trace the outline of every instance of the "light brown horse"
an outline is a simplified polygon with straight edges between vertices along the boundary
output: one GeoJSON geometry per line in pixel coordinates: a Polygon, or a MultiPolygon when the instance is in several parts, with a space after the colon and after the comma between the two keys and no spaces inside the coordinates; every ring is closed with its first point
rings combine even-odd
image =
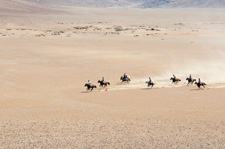
{"type": "Polygon", "coordinates": [[[103,82],[102,80],[98,80],[98,82],[96,82],[101,84],[98,86],[107,87],[105,86],[110,85],[110,82],[106,82],[106,81],[103,82]]]}

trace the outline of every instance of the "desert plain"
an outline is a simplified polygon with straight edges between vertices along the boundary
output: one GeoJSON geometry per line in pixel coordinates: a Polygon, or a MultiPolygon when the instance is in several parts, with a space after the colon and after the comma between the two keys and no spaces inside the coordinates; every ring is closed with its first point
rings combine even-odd
{"type": "Polygon", "coordinates": [[[0,148],[225,148],[225,34],[225,12],[221,9],[135,9],[64,7],[48,9],[44,8],[11,10],[5,9],[2,5],[0,16],[0,148]],[[200,78],[207,84],[205,89],[198,89],[196,85],[187,85],[186,78],[191,74],[196,79],[200,78]],[[86,90],[84,85],[90,79],[98,88],[91,92],[86,90]],[[97,81],[103,77],[112,84],[105,88],[98,86],[97,81]],[[130,83],[121,83],[120,77],[124,72],[132,77],[130,83]],[[175,85],[171,83],[170,78],[174,74],[183,81],[175,85]],[[146,82],[150,76],[156,84],[153,88],[148,88],[146,82]]]}

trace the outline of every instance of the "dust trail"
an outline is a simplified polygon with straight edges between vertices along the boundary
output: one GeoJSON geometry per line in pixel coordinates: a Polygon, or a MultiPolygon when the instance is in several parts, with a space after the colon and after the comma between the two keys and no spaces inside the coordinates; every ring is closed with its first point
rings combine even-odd
{"type": "MultiPolygon", "coordinates": [[[[118,85],[107,87],[107,91],[125,90],[132,89],[137,89],[148,88],[146,83],[144,82],[149,81],[145,78],[146,79],[141,78],[143,79],[134,79],[130,81],[132,82],[126,83],[122,83],[118,85]]],[[[154,82],[156,83],[153,88],[167,88],[182,87],[187,85],[181,82],[177,84],[173,84],[169,79],[155,79],[154,82]]],[[[100,90],[103,91],[105,90],[100,90]]]]}
{"type": "MultiPolygon", "coordinates": [[[[181,87],[196,86],[197,89],[197,87],[195,84],[191,85],[187,85],[187,83],[186,78],[189,76],[182,74],[184,75],[179,75],[179,77],[181,80],[182,81],[177,84],[174,84],[170,79],[169,75],[163,74],[165,75],[163,75],[159,77],[153,77],[153,82],[156,83],[153,88],[161,89],[164,88],[176,88],[181,87]]],[[[107,91],[111,91],[126,90],[137,89],[141,89],[148,88],[146,83],[144,82],[148,81],[148,78],[139,78],[141,79],[136,79],[130,80],[132,81],[128,83],[124,83],[118,84],[114,86],[109,86],[105,88],[100,88],[102,89],[95,90],[96,92],[107,91]]],[[[213,88],[224,88],[225,86],[225,81],[222,83],[214,83],[217,81],[213,80],[211,81],[207,81],[209,82],[203,81],[207,84],[206,88],[212,89],[213,88]]]]}

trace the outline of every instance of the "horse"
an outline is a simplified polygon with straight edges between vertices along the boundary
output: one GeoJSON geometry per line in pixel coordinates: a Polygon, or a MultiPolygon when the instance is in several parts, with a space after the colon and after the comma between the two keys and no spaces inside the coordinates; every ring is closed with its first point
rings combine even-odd
{"type": "Polygon", "coordinates": [[[188,79],[188,81],[187,85],[191,84],[191,85],[197,80],[195,79],[186,78],[187,81],[188,79]]]}
{"type": "Polygon", "coordinates": [[[110,82],[103,82],[102,80],[98,80],[98,82],[96,82],[101,84],[98,86],[107,87],[105,86],[110,85],[110,82]]]}
{"type": "Polygon", "coordinates": [[[180,81],[182,81],[178,78],[174,78],[172,77],[169,79],[173,81],[171,82],[176,84],[180,81]]]}
{"type": "Polygon", "coordinates": [[[97,88],[97,86],[95,85],[91,85],[87,83],[83,86],[88,88],[86,89],[92,91],[94,89],[92,88],[97,88]]]}
{"type": "Polygon", "coordinates": [[[150,87],[152,88],[155,84],[155,83],[148,81],[144,82],[147,83],[148,87],[152,86],[150,87]]]}
{"type": "Polygon", "coordinates": [[[198,86],[198,87],[200,90],[202,85],[205,89],[206,83],[202,82],[201,83],[197,82],[194,83],[198,86]]]}
{"type": "Polygon", "coordinates": [[[124,81],[128,82],[132,80],[130,78],[132,77],[128,76],[127,75],[127,79],[125,81],[124,76],[121,76],[120,80],[122,80],[122,82],[126,82],[124,81]]]}

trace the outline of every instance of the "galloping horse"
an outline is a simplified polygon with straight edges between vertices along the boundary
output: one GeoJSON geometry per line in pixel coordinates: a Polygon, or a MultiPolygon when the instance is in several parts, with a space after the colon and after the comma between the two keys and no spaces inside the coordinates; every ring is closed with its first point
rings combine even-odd
{"type": "Polygon", "coordinates": [[[100,86],[105,87],[108,85],[110,85],[110,82],[104,82],[100,80],[99,79],[97,83],[100,83],[100,86]]]}
{"type": "Polygon", "coordinates": [[[124,76],[121,76],[120,80],[122,80],[122,82],[128,81],[127,82],[131,81],[130,77],[131,78],[132,77],[128,76],[127,75],[127,80],[124,79],[124,76]]]}
{"type": "Polygon", "coordinates": [[[188,79],[188,81],[187,85],[191,84],[191,85],[197,80],[195,79],[186,78],[187,81],[188,79]]]}
{"type": "Polygon", "coordinates": [[[83,86],[87,87],[87,91],[88,90],[92,91],[94,89],[92,88],[97,88],[96,85],[91,85],[87,83],[83,86]]]}
{"type": "Polygon", "coordinates": [[[195,83],[198,87],[200,90],[202,85],[205,89],[206,83],[202,82],[201,83],[195,82],[195,83]]]}
{"type": "Polygon", "coordinates": [[[155,83],[148,81],[145,82],[148,84],[148,87],[151,86],[151,89],[155,84],[155,83]]]}
{"type": "Polygon", "coordinates": [[[172,77],[169,79],[173,81],[171,82],[176,84],[180,81],[182,81],[178,78],[174,78],[172,77]]]}

